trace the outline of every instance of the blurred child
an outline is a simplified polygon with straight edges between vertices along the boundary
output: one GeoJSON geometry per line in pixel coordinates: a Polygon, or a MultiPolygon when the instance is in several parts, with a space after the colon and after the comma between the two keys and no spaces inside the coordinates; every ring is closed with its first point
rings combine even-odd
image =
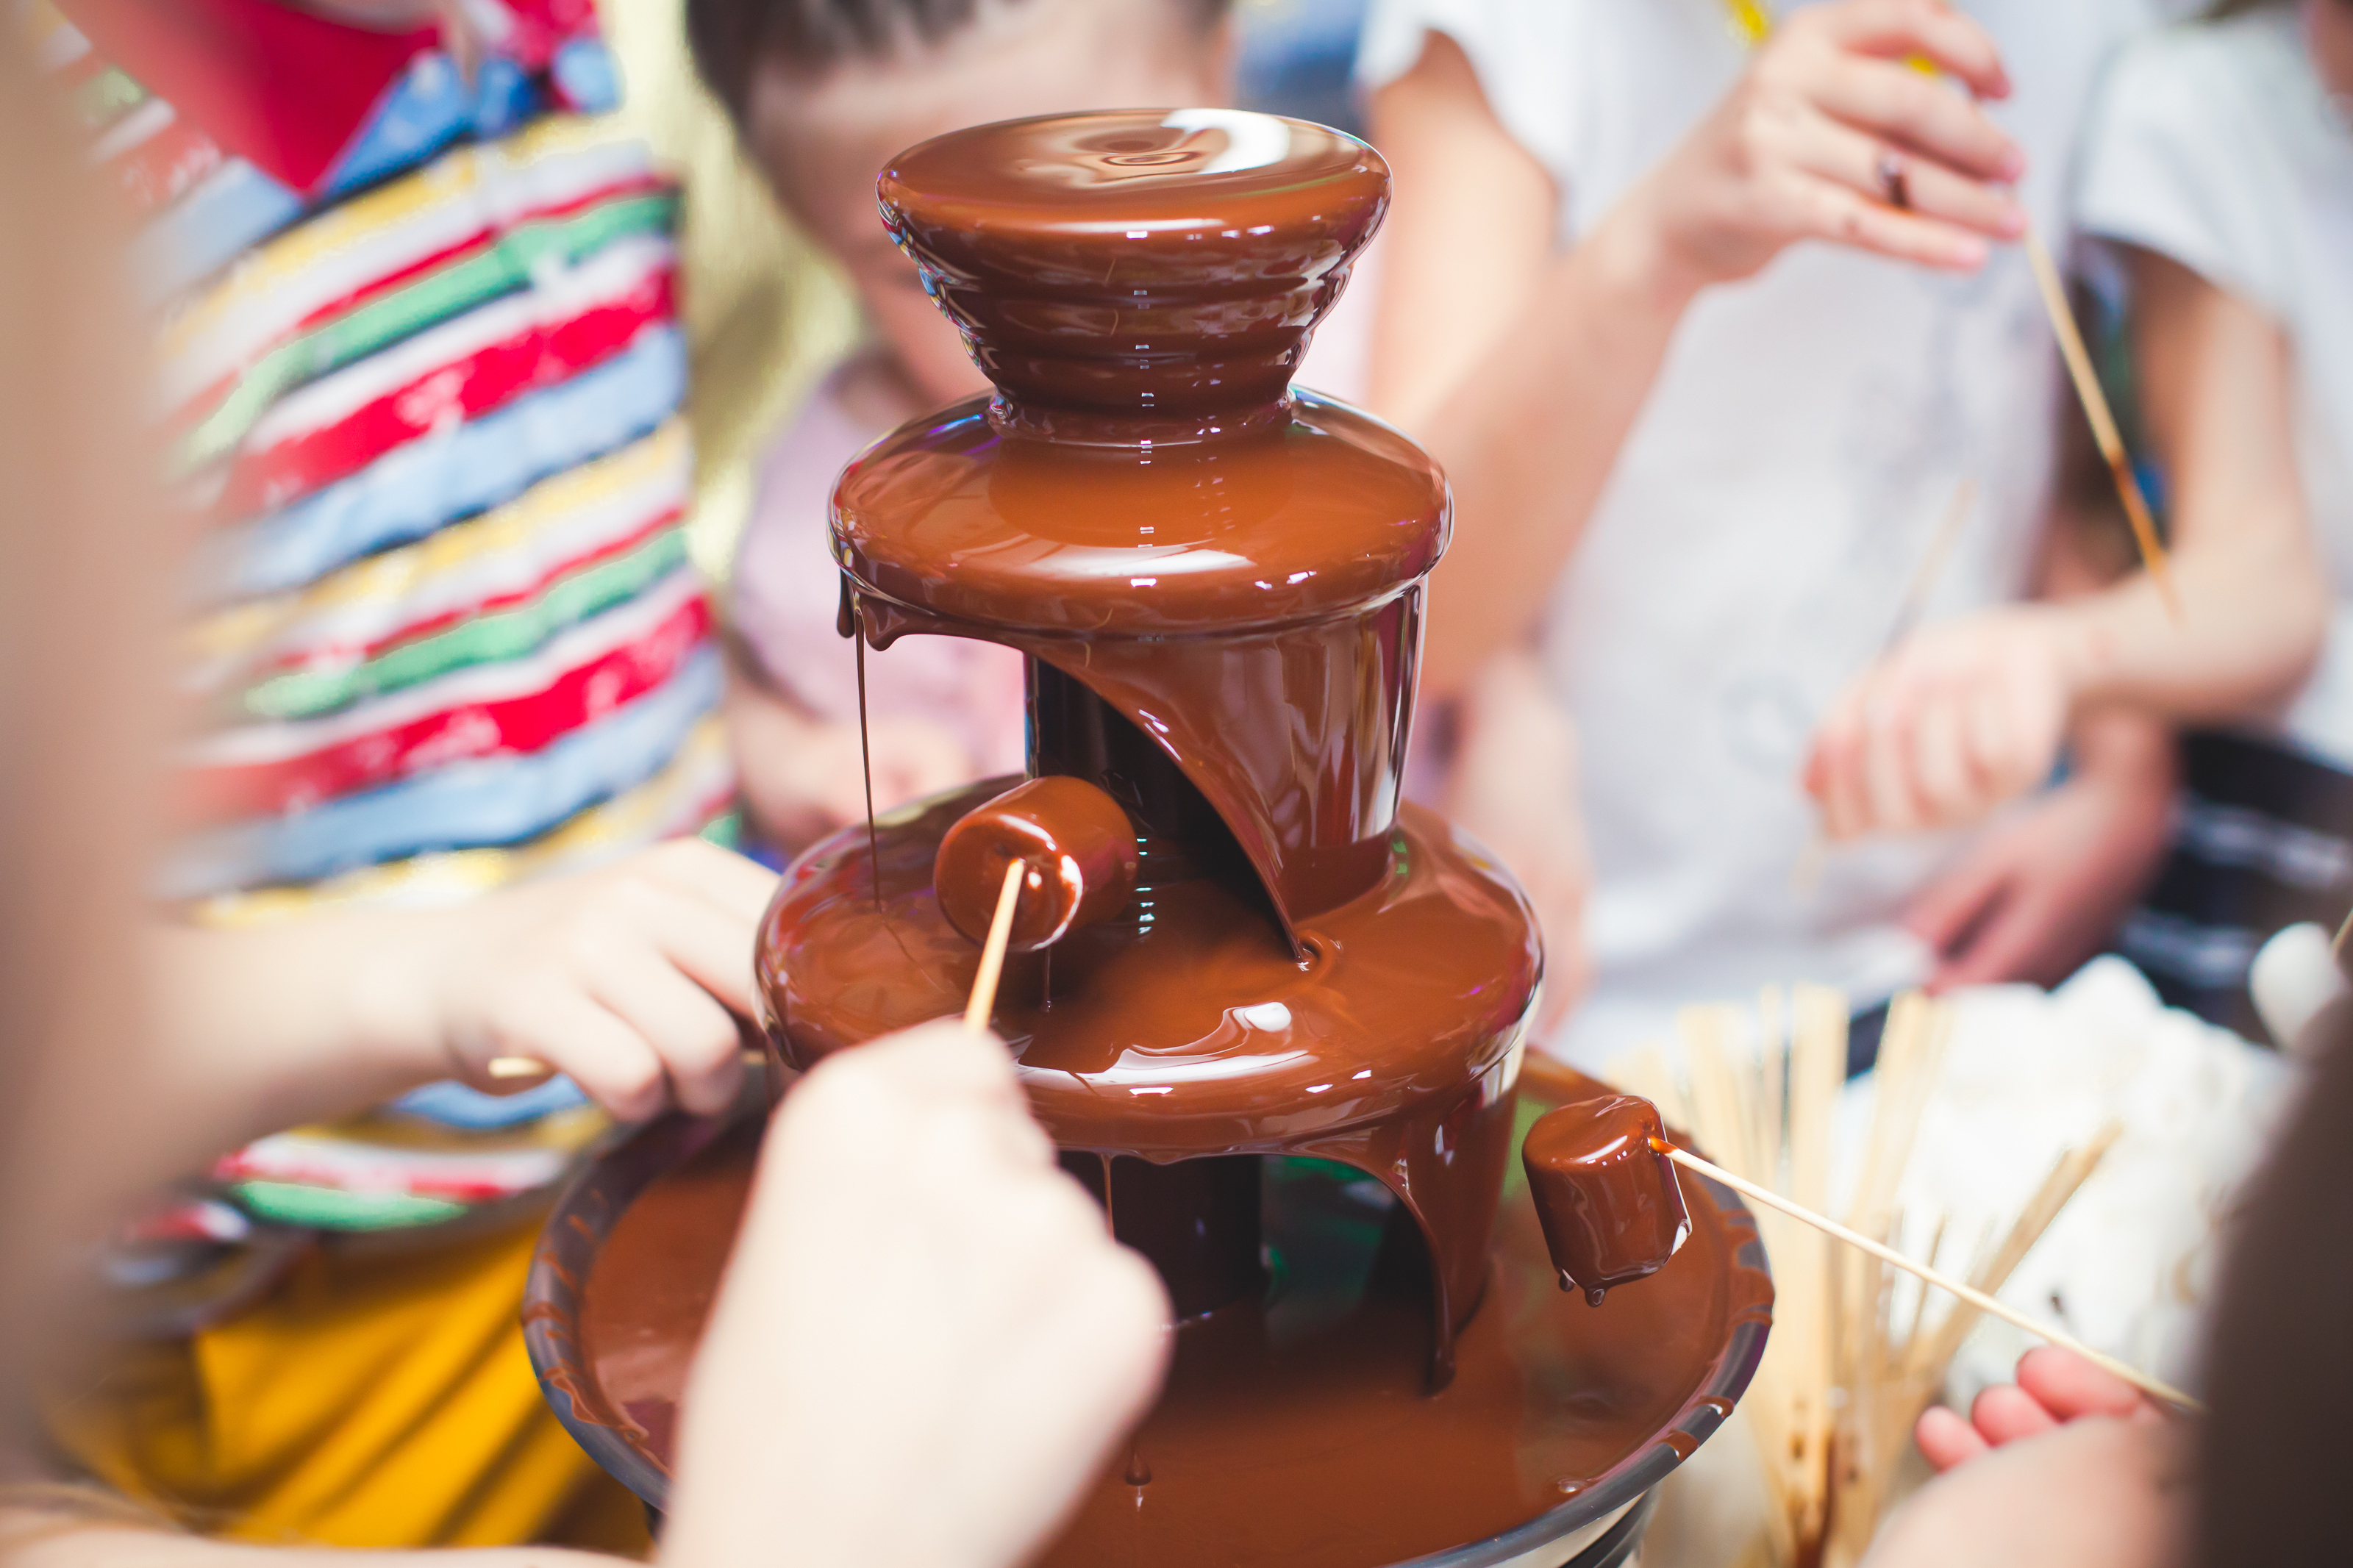
{"type": "Polygon", "coordinates": [[[2129,301],[2138,407],[2169,526],[2178,619],[2145,572],[2066,603],[1982,615],[1935,626],[1847,693],[1821,737],[1811,778],[1835,831],[1851,834],[1964,820],[2035,782],[2050,768],[2063,724],[2121,706],[2225,729],[2191,739],[2175,861],[2124,943],[2179,999],[2252,1032],[2243,977],[2256,945],[2299,919],[2337,923],[2353,897],[2353,3],[2282,0],[2147,38],[2118,59],[2098,100],[2076,203],[2079,224],[2113,250],[2129,301]]]}
{"type": "MultiPolygon", "coordinates": [[[[94,1211],[272,1121],[342,1106],[450,1067],[462,1041],[428,1042],[403,1067],[384,1025],[427,999],[434,968],[490,933],[469,918],[413,911],[201,934],[207,963],[149,973],[137,937],[158,735],[153,632],[173,555],[124,422],[138,359],[112,332],[122,314],[75,177],[83,168],[12,36],[0,32],[0,468],[11,477],[0,514],[0,858],[11,892],[0,955],[0,1552],[43,1568],[192,1568],[368,1563],[283,1527],[260,1545],[202,1539],[89,1487],[41,1486],[57,1461],[26,1426],[26,1382],[92,1332],[79,1293],[94,1211]]],[[[998,1041],[943,1022],[845,1054],[802,1079],[776,1119],[739,1246],[684,1406],[680,1471],[661,1559],[681,1568],[753,1568],[777,1557],[1012,1567],[1033,1555],[1150,1399],[1166,1349],[1166,1300],[1147,1263],[1111,1243],[1096,1207],[1055,1164],[998,1041]],[[909,1462],[933,1476],[919,1506],[905,1506],[909,1462]]],[[[250,1433],[299,1414],[312,1385],[351,1376],[353,1368],[300,1361],[263,1383],[265,1415],[217,1399],[196,1408],[206,1435],[250,1433]]],[[[352,1485],[432,1490],[431,1455],[388,1453],[350,1428],[312,1436],[359,1458],[352,1485]]],[[[688,949],[724,919],[638,898],[631,907],[688,949]]],[[[699,845],[672,866],[723,869],[754,909],[771,879],[699,845]]],[[[617,1562],[539,1549],[469,1558],[479,1568],[617,1562]]],[[[440,1433],[477,1446],[520,1440],[494,1419],[440,1433]]],[[[586,989],[575,977],[534,999],[558,1014],[586,989]]],[[[571,916],[551,900],[529,924],[560,939],[571,916]]],[[[672,1061],[690,1101],[721,1087],[672,1061]]],[[[599,956],[628,958],[635,941],[609,929],[599,956]]],[[[532,971],[487,952],[472,959],[497,975],[532,971]]],[[[749,912],[723,942],[739,971],[749,912]]],[[[363,1370],[399,1382],[396,1356],[363,1370]]],[[[478,1362],[448,1370],[495,1383],[478,1362]]]]}
{"type": "MultiPolygon", "coordinates": [[[[919,141],[966,125],[1034,114],[1112,107],[1219,105],[1229,99],[1233,43],[1225,0],[691,0],[687,17],[703,74],[733,113],[785,207],[845,272],[863,306],[872,338],[828,377],[772,446],[733,576],[733,626],[741,639],[727,702],[747,799],[761,829],[791,849],[864,814],[855,653],[836,629],[841,580],[829,554],[828,500],[839,470],[858,450],[907,418],[987,386],[881,226],[874,209],[874,178],[887,159],[919,141]]],[[[1009,648],[956,638],[917,636],[866,656],[869,731],[876,808],[1023,766],[1023,658],[1009,648]]],[[[1325,322],[1302,379],[1339,396],[1354,393],[1345,328],[1325,322]]]]}
{"type": "MultiPolygon", "coordinates": [[[[1883,638],[1950,497],[1966,478],[1981,497],[1941,573],[1932,607],[1941,612],[2013,600],[2028,587],[2051,471],[2059,368],[2017,239],[2030,216],[2055,234],[2084,96],[2111,48],[2146,21],[2138,0],[1976,5],[1968,15],[1929,0],[1847,0],[1776,7],[1706,3],[1627,5],[1576,0],[1387,0],[1375,5],[1359,68],[1371,87],[1373,136],[1397,172],[1374,357],[1375,407],[1421,437],[1450,471],[1459,507],[1452,551],[1433,575],[1423,686],[1437,697],[1467,689],[1495,656],[1533,657],[1553,724],[1575,723],[1583,776],[1512,792],[1474,826],[1510,863],[1575,864],[1577,814],[1591,842],[1594,994],[1551,1043],[1588,1068],[1643,1041],[1687,1001],[1803,977],[1837,984],[1866,1006],[1943,967],[1905,919],[1968,847],[1946,837],[1833,851],[1810,892],[1792,888],[1818,816],[1799,782],[1815,721],[1883,638]]],[[[2124,773],[2152,804],[2075,823],[2031,868],[2049,879],[2076,860],[2143,861],[2162,830],[2162,794],[2124,773]]]]}
{"type": "Polygon", "coordinates": [[[2334,1568],[2347,1560],[2341,1483],[2353,1446],[2340,1415],[2353,1392],[2353,1350],[2344,1331],[2343,1304],[2353,1282],[2353,1032],[2339,1010],[2322,1013],[2297,1042],[2306,1059],[2298,1103],[2235,1207],[2200,1377],[2209,1410],[2196,1417],[2160,1410],[2124,1382],[2058,1348],[2040,1347],[2021,1358],[2015,1383],[1982,1391],[1966,1418],[1943,1407],[1927,1410],[1915,1431],[1921,1452],[1940,1474],[1893,1516],[1864,1560],[1863,1568],[1964,1568],[1996,1562],[2016,1568],[2334,1568]]]}
{"type": "Polygon", "coordinates": [[[708,605],[681,537],[692,464],[679,411],[686,369],[673,293],[675,197],[642,145],[610,118],[617,86],[587,0],[67,0],[70,20],[31,6],[41,58],[84,122],[93,163],[137,223],[131,258],[159,315],[155,393],[174,497],[191,527],[174,663],[179,706],[170,836],[153,881],[176,926],[156,940],[195,1058],[138,1148],[180,1173],[226,1131],[257,1139],[213,1165],[210,1198],[164,1216],[180,1243],[134,1260],[144,1279],[186,1265],[125,1347],[100,1395],[59,1398],[58,1440],[120,1487],[261,1534],[366,1544],[530,1540],[585,1493],[617,1498],[543,1409],[512,1310],[533,1238],[530,1208],[601,1123],[582,1086],[620,1116],[723,1102],[738,1077],[736,1014],[751,1004],[743,962],[766,879],[710,845],[648,847],[722,816],[732,796],[708,605]],[[579,1073],[509,1099],[480,1092],[495,1056],[528,1056],[579,1073]],[[409,1245],[397,1260],[299,1245],[305,1237],[393,1231],[409,1245]],[[297,1123],[452,1075],[393,1106],[321,1127],[297,1123]],[[249,1008],[224,1024],[200,1001],[225,986],[249,1008]],[[332,1102],[294,1091],[316,1068],[339,1086],[332,1102]],[[417,905],[464,905],[423,929],[417,905]]]}

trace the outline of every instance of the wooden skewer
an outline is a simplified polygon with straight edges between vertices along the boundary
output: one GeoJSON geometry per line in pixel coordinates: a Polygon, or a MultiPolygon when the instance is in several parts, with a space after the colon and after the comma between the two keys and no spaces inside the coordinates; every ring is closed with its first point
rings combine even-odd
{"type": "MultiPolygon", "coordinates": [[[[1974,479],[1965,476],[1958,483],[1905,587],[1887,633],[1865,668],[1866,672],[1883,662],[1916,626],[1953,547],[1974,506],[1978,489],[1974,479]]],[[[1819,886],[1831,846],[1827,833],[1818,819],[1791,872],[1791,889],[1799,897],[1810,897],[1819,886]]]]}
{"type": "Polygon", "coordinates": [[[1662,1141],[1653,1140],[1653,1146],[1682,1165],[1904,1270],[1982,1310],[2081,1356],[2154,1396],[2184,1410],[2202,1413],[2205,1407],[2200,1401],[2155,1377],[2085,1344],[2066,1332],[2006,1305],[1994,1297],[1940,1272],[1869,1237],[1662,1141]]]}
{"type": "Polygon", "coordinates": [[[964,1016],[965,1027],[975,1033],[986,1032],[992,1013],[1027,862],[1015,858],[1008,867],[964,1016]]]}
{"type": "Polygon", "coordinates": [[[1873,663],[1883,661],[1916,628],[1948,557],[1974,506],[1978,489],[1974,479],[1966,475],[1958,482],[1926,548],[1915,569],[1873,663]]]}
{"type": "Polygon", "coordinates": [[[2170,574],[2168,559],[2158,534],[2145,497],[2126,455],[2116,421],[2101,387],[2052,257],[2037,231],[2029,226],[2021,240],[2067,368],[2102,456],[2106,462],[2134,533],[2141,558],[2176,624],[2184,620],[2184,611],[2170,574]]]}

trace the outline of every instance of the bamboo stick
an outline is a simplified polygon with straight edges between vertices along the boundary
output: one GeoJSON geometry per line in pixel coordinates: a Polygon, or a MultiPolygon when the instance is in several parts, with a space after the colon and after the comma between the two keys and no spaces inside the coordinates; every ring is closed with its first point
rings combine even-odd
{"type": "Polygon", "coordinates": [[[2150,1374],[2096,1350],[2059,1329],[2012,1308],[1983,1291],[1920,1263],[1837,1222],[1662,1141],[1653,1141],[1660,1151],[1683,1166],[1717,1181],[1751,1200],[1766,1204],[1825,1234],[1916,1276],[1973,1307],[2077,1354],[2158,1398],[2188,1411],[2203,1411],[2202,1403],[2150,1374]]]}
{"type": "Polygon", "coordinates": [[[2186,618],[2165,550],[2159,540],[2145,496],[2133,471],[2116,418],[2104,393],[2067,298],[2065,287],[2053,258],[2037,231],[2029,226],[2021,240],[2069,374],[2122,502],[2142,560],[2176,625],[2186,618]]]}
{"type": "Polygon", "coordinates": [[[976,1034],[987,1030],[1027,863],[1018,858],[1008,862],[964,1017],[965,1027],[976,1034]]]}

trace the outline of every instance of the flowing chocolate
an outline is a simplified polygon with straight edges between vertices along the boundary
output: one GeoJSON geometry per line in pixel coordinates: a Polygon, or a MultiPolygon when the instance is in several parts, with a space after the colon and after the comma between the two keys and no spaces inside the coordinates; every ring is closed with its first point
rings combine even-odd
{"type": "Polygon", "coordinates": [[[1367,892],[1379,878],[1399,795],[1424,577],[1443,550],[1450,518],[1444,479],[1430,458],[1395,430],[1347,406],[1288,390],[1289,377],[1388,205],[1387,167],[1355,138],[1298,121],[1214,110],[1047,117],[960,132],[909,150],[886,167],[878,187],[883,216],[998,390],[902,428],[849,467],[834,493],[836,546],[865,637],[880,646],[910,630],[970,636],[1010,644],[1075,679],[1153,738],[1224,820],[1263,880],[1284,928],[1367,892]]]}
{"type": "MultiPolygon", "coordinates": [[[[1118,1448],[1042,1563],[1045,1568],[1374,1568],[1482,1540],[1520,1525],[1642,1462],[1658,1443],[1684,1456],[1725,1413],[1758,1352],[1772,1296],[1746,1215],[1722,1212],[1703,1185],[1693,1184],[1690,1241],[1645,1287],[1591,1310],[1558,1292],[1535,1213],[1516,1178],[1510,1182],[1487,1257],[1490,1299],[1461,1335],[1454,1382],[1431,1396],[1418,1373],[1424,1313],[1411,1272],[1384,1268],[1398,1236],[1375,1234],[1371,1271],[1336,1269],[1359,1294],[1350,1310],[1303,1324],[1295,1314],[1313,1247],[1364,1231],[1365,1212],[1355,1194],[1325,1177],[1269,1174],[1270,1247],[1290,1260],[1292,1288],[1189,1320],[1178,1329],[1168,1384],[1131,1445],[1118,1448]]],[[[587,1280],[580,1331],[587,1387],[574,1394],[592,1418],[627,1429],[642,1453],[670,1463],[678,1399],[731,1249],[757,1153],[757,1125],[749,1125],[641,1193],[617,1221],[587,1280]]],[[[1525,1084],[1539,1108],[1602,1092],[1592,1079],[1530,1062],[1525,1084]]],[[[1139,1160],[1112,1161],[1124,1211],[1139,1160]]],[[[924,1479],[908,1474],[909,1498],[920,1499],[924,1479]]]]}
{"type": "Polygon", "coordinates": [[[1608,1289],[1647,1278],[1661,1270],[1690,1235],[1691,1224],[1673,1163],[1664,1152],[1664,1132],[1655,1106],[1635,1096],[1610,1095],[1563,1106],[1546,1113],[1532,1126],[1523,1144],[1522,1158],[1546,1241],[1564,1290],[1582,1290],[1590,1304],[1599,1306],[1608,1289]]]}
{"type": "MultiPolygon", "coordinates": [[[[1535,920],[1509,876],[1400,794],[1426,575],[1445,546],[1451,513],[1443,477],[1408,438],[1362,413],[1288,387],[1289,376],[1387,205],[1387,169],[1365,144],[1321,127],[1219,110],[1050,117],[955,132],[895,158],[879,183],[883,216],[997,390],[894,431],[845,469],[833,498],[847,632],[879,647],[912,633],[984,637],[1029,656],[1029,775],[939,796],[833,836],[794,863],[761,925],[755,963],[765,1027],[793,1068],[963,1006],[1008,858],[1038,870],[1034,921],[1007,967],[994,1015],[1039,1120],[1109,1209],[1112,1231],[1160,1269],[1180,1317],[1173,1374],[1157,1407],[1047,1561],[1366,1568],[1480,1540],[1542,1515],[1656,1439],[1687,1453],[1704,1385],[1745,1384],[1770,1297],[1762,1271],[1736,1261],[1750,1239],[1707,1207],[1704,1247],[1662,1271],[1647,1312],[1564,1310],[1511,1162],[1525,1047],[1543,965],[1535,920]],[[1303,1237],[1273,1156],[1311,1157],[1363,1172],[1328,1232],[1303,1237]],[[1352,1287],[1324,1292],[1315,1254],[1337,1234],[1366,1252],[1352,1287]]],[[[596,1376],[650,1445],[666,1415],[633,1393],[674,1372],[701,1321],[621,1280],[689,1239],[708,1255],[684,1275],[715,1280],[733,1220],[701,1170],[682,1198],[657,1185],[622,1216],[589,1288],[583,1337],[596,1376]]]]}
{"type": "MultiPolygon", "coordinates": [[[[1303,1153],[1345,1162],[1383,1180],[1422,1225],[1436,1268],[1433,1361],[1442,1379],[1449,1331],[1467,1318],[1482,1292],[1485,1242],[1507,1159],[1520,1038],[1541,962],[1533,923],[1519,893],[1434,816],[1409,805],[1393,832],[1393,867],[1380,889],[1303,928],[1310,957],[1296,959],[1268,916],[1217,879],[1187,876],[1162,884],[1147,867],[1128,913],[1079,930],[1050,950],[1054,992],[1046,1006],[1039,953],[1008,961],[993,1022],[1011,1047],[1035,1114],[1062,1148],[1165,1162],[1243,1153],[1303,1153]]],[[[790,1063],[804,1069],[828,1053],[960,1008],[977,965],[977,947],[945,920],[931,879],[940,840],[958,817],[1002,791],[998,781],[946,797],[881,827],[879,876],[861,826],[834,835],[800,861],[763,922],[755,970],[790,1063]]],[[[1256,1235],[1234,1238],[1255,1261],[1256,1235]]]]}
{"type": "MultiPolygon", "coordinates": [[[[1450,1376],[1451,1340],[1484,1293],[1483,1254],[1507,1158],[1517,1065],[1542,967],[1535,921],[1516,888],[1435,820],[1399,806],[1424,576],[1443,550],[1450,515],[1443,477],[1409,439],[1354,409],[1288,389],[1289,375],[1388,203],[1387,169],[1364,143],[1323,128],[1243,112],[1180,110],[1048,117],[954,132],[894,158],[878,184],[881,213],[997,390],[894,431],[844,470],[833,500],[849,630],[879,647],[911,632],[986,637],[1030,656],[1031,781],[1017,804],[987,785],[833,837],[797,863],[763,926],[757,965],[769,1025],[792,1065],[952,1009],[964,994],[1019,810],[1091,786],[1134,827],[1133,891],[1119,909],[1070,923],[1050,952],[1009,966],[996,1010],[1040,1120],[1065,1150],[1166,1162],[1314,1153],[1374,1173],[1404,1203],[1431,1260],[1429,1375],[1450,1376]]],[[[1210,1300],[1260,1278],[1257,1226],[1182,1181],[1139,1180],[1122,1205],[1176,1296],[1210,1300]]],[[[1058,927],[1067,898],[1039,897],[1034,938],[1058,927]]]]}
{"type": "Polygon", "coordinates": [[[1034,952],[1122,909],[1133,895],[1139,862],[1136,831],[1121,806],[1102,790],[1076,777],[1056,776],[1029,780],[964,816],[943,838],[934,867],[941,913],[961,932],[976,942],[987,938],[1008,863],[1020,860],[1029,868],[1011,926],[1009,952],[1034,952]]]}

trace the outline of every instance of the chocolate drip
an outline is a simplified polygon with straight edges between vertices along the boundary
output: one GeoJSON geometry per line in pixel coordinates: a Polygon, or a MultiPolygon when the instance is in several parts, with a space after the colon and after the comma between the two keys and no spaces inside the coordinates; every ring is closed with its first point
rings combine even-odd
{"type": "Polygon", "coordinates": [[[1267,1282],[1261,1260],[1261,1161],[1253,1155],[1195,1159],[1165,1165],[1103,1153],[1068,1152],[1061,1156],[1061,1167],[1104,1205],[1113,1237],[1152,1258],[1162,1272],[1177,1321],[1190,1321],[1259,1293],[1267,1282]]]}
{"type": "Polygon", "coordinates": [[[1560,1273],[1562,1289],[1580,1290],[1598,1307],[1609,1289],[1656,1274],[1685,1239],[1691,1226],[1674,1165],[1662,1152],[1664,1134],[1656,1108],[1637,1097],[1616,1095],[1570,1104],[1550,1111],[1532,1127],[1523,1145],[1523,1161],[1550,1254],[1560,1273]]]}
{"type": "Polygon", "coordinates": [[[1286,929],[1363,893],[1376,877],[1399,796],[1420,636],[1420,581],[1443,549],[1448,516],[1443,478],[1397,433],[1345,406],[1299,394],[1288,430],[1147,453],[1000,438],[977,398],[881,442],[846,471],[835,495],[837,551],[857,588],[862,629],[877,647],[913,632],[1003,642],[1083,684],[1173,763],[1215,810],[1260,875],[1286,929]]]}

